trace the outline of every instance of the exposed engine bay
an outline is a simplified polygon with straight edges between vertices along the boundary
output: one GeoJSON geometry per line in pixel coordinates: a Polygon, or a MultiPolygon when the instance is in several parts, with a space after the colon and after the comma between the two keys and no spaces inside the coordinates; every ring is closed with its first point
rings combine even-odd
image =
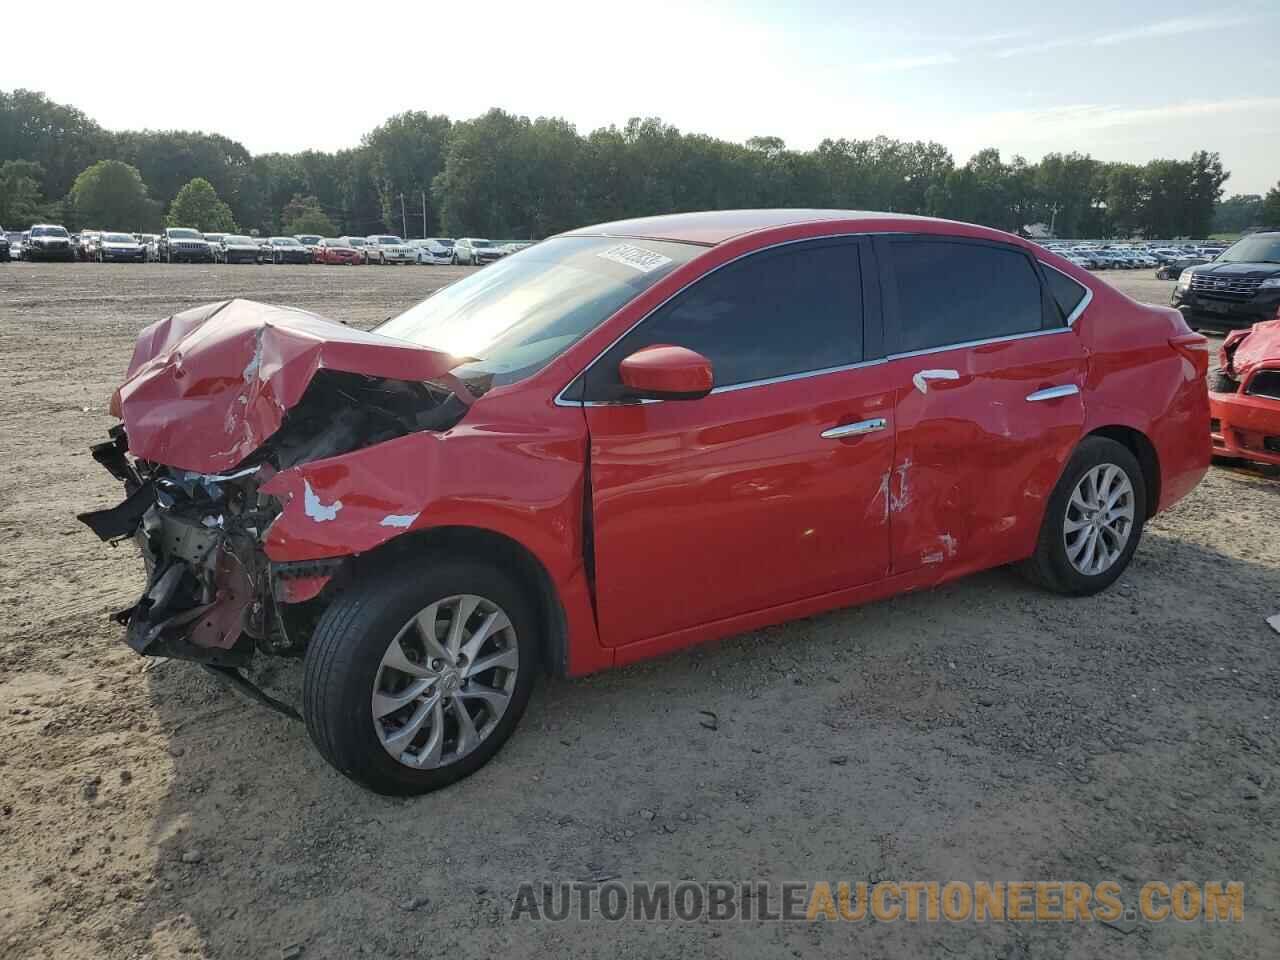
{"type": "Polygon", "coordinates": [[[114,615],[127,629],[127,643],[141,654],[194,660],[217,668],[233,668],[247,662],[256,651],[276,655],[299,655],[329,591],[340,588],[344,559],[292,564],[272,563],[262,549],[263,536],[282,509],[278,499],[259,491],[262,485],[282,469],[351,452],[414,432],[448,430],[464,416],[470,400],[460,382],[403,381],[321,368],[315,372],[298,403],[286,411],[278,430],[233,469],[219,474],[200,473],[131,456],[125,423],[112,428],[110,440],[92,447],[93,457],[125,485],[126,499],[116,507],[78,515],[104,542],[137,541],[149,578],[139,603],[114,615]]]}

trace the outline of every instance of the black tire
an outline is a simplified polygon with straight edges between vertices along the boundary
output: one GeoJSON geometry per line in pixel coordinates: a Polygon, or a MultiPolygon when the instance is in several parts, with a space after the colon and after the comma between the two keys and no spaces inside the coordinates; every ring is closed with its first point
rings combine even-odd
{"type": "Polygon", "coordinates": [[[433,557],[398,575],[383,573],[345,590],[324,613],[306,650],[303,685],[304,718],[312,741],[325,759],[345,776],[383,795],[415,795],[437,790],[469,775],[491,759],[510,736],[526,707],[539,667],[537,621],[526,593],[502,571],[484,562],[433,557]],[[520,662],[508,707],[491,732],[471,752],[451,763],[431,769],[412,768],[391,757],[376,734],[370,704],[383,654],[405,624],[434,601],[460,594],[472,594],[492,600],[505,611],[515,630],[520,662]]]}
{"type": "Polygon", "coordinates": [[[1123,573],[1139,543],[1147,515],[1147,491],[1141,467],[1132,452],[1120,443],[1104,437],[1090,436],[1083,440],[1072,455],[1049,500],[1034,554],[1020,565],[1019,570],[1029,581],[1054,592],[1072,596],[1086,596],[1105,590],[1123,573]],[[1133,518],[1126,541],[1115,561],[1104,571],[1092,575],[1083,573],[1072,564],[1068,556],[1064,528],[1069,504],[1076,487],[1090,470],[1107,464],[1117,466],[1126,474],[1133,491],[1133,518]]]}

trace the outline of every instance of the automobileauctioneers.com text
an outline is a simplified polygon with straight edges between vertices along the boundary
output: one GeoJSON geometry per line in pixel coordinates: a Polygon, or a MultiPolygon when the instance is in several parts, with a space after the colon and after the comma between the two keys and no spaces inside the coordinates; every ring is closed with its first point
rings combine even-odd
{"type": "Polygon", "coordinates": [[[614,880],[520,884],[509,918],[538,921],[590,920],[852,922],[1103,922],[1241,922],[1244,916],[1243,882],[1150,881],[1131,885],[1132,897],[1118,881],[948,881],[811,882],[647,881],[623,882],[614,880]]]}

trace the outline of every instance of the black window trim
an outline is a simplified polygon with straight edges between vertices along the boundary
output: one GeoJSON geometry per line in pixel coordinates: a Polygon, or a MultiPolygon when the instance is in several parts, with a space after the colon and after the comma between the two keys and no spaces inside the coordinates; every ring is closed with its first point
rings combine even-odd
{"type": "Polygon", "coordinates": [[[1050,292],[1041,272],[1041,261],[1019,246],[998,241],[945,234],[900,232],[875,235],[874,240],[879,260],[882,295],[882,316],[885,350],[891,345],[890,329],[897,323],[899,315],[896,280],[889,251],[890,243],[917,240],[990,247],[1020,254],[1027,260],[1039,283],[1041,299],[1041,327],[1037,330],[945,344],[922,349],[888,354],[886,360],[904,359],[1016,340],[1063,333],[1072,330],[1072,323],[1092,298],[1092,291],[1085,285],[1086,295],[1069,318],[1064,316],[1050,292]],[[1049,321],[1056,317],[1058,322],[1050,326],[1049,321]]]}
{"type": "Polygon", "coordinates": [[[877,235],[867,233],[837,233],[786,240],[745,252],[707,271],[683,286],[650,310],[605,347],[555,395],[555,406],[585,407],[630,406],[668,402],[660,398],[630,398],[618,400],[584,400],[586,375],[591,368],[643,323],[687,290],[721,270],[746,258],[796,244],[817,244],[842,240],[858,248],[863,298],[863,360],[855,363],[823,368],[715,387],[708,396],[843,372],[884,363],[884,323],[882,293],[882,263],[871,241],[877,235]]]}
{"type": "Polygon", "coordinates": [[[1071,312],[1064,317],[1067,328],[1073,327],[1076,321],[1090,304],[1093,298],[1093,289],[1059,268],[1042,260],[1037,260],[1041,267],[1055,272],[1081,287],[1085,292],[1081,300],[1071,312]]]}

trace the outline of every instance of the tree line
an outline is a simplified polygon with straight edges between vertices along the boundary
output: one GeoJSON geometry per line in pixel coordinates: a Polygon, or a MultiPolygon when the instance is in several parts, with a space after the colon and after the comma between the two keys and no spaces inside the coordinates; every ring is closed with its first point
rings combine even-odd
{"type": "Polygon", "coordinates": [[[1228,173],[1214,152],[1198,151],[1186,159],[1154,159],[1145,164],[1102,162],[1082,153],[1050,153],[1035,163],[985,148],[960,165],[941,143],[884,138],[823,140],[814,150],[792,150],[778,137],[760,136],[738,143],[681,131],[657,118],[637,118],[582,134],[565,119],[520,117],[495,108],[469,121],[416,111],[393,115],[346,151],[251,154],[242,144],[220,135],[186,131],[107,131],[75,107],[55,103],[40,93],[21,89],[0,95],[0,223],[13,226],[49,219],[69,226],[152,231],[167,223],[207,230],[257,230],[263,233],[457,235],[538,238],[586,223],[671,211],[744,207],[821,207],[880,210],[941,216],[1017,231],[1030,224],[1048,224],[1058,236],[1206,237],[1213,229],[1244,229],[1246,220],[1280,225],[1280,183],[1265,197],[1221,199],[1228,173]]]}

